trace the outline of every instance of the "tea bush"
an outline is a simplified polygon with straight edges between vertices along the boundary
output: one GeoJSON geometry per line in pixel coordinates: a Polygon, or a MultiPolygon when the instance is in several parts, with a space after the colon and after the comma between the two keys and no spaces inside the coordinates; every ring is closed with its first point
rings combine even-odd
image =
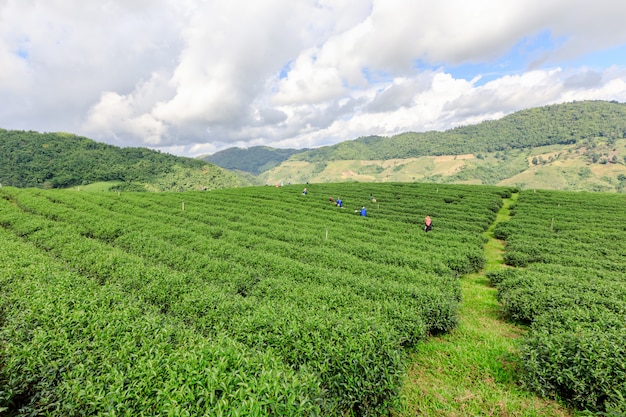
{"type": "Polygon", "coordinates": [[[507,240],[505,259],[510,265],[525,268],[509,269],[489,275],[507,314],[511,319],[531,325],[522,349],[523,383],[545,396],[562,398],[577,408],[609,415],[620,415],[626,412],[626,280],[626,226],[626,196],[617,194],[572,193],[548,191],[535,192],[523,191],[516,205],[515,214],[509,222],[496,226],[496,235],[507,240]]]}

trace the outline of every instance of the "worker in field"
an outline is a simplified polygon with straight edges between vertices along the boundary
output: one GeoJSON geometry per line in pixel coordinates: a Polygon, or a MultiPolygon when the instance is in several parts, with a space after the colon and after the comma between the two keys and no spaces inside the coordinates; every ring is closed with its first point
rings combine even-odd
{"type": "Polygon", "coordinates": [[[424,223],[425,224],[424,229],[425,232],[432,231],[432,221],[430,217],[430,216],[427,215],[425,218],[424,223]]]}
{"type": "Polygon", "coordinates": [[[374,194],[370,194],[370,201],[374,203],[375,201],[376,203],[376,198],[372,195],[374,194]]]}
{"type": "Polygon", "coordinates": [[[334,203],[334,200],[332,196],[330,196],[329,199],[330,202],[333,203],[334,203]]]}
{"type": "Polygon", "coordinates": [[[343,207],[343,202],[341,198],[339,197],[338,196],[336,203],[337,206],[341,208],[343,207]]]}
{"type": "Polygon", "coordinates": [[[306,187],[305,187],[302,192],[303,195],[307,195],[308,191],[306,187]]]}
{"type": "Polygon", "coordinates": [[[366,217],[366,209],[363,205],[360,211],[360,216],[365,217],[366,217]]]}

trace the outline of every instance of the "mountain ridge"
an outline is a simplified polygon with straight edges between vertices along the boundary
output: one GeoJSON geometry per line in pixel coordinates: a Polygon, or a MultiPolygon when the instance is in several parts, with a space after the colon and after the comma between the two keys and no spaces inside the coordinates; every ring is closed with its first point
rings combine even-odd
{"type": "MultiPolygon", "coordinates": [[[[391,137],[367,136],[315,149],[294,153],[274,167],[258,175],[266,184],[287,183],[358,181],[378,182],[385,181],[415,181],[448,183],[453,182],[555,189],[599,191],[621,191],[625,188],[624,179],[626,168],[624,164],[626,135],[626,104],[616,102],[592,100],[558,104],[521,110],[499,119],[458,127],[441,132],[406,132],[391,137]]],[[[240,169],[245,170],[246,151],[240,153],[240,169]]]]}
{"type": "Polygon", "coordinates": [[[305,151],[307,149],[281,149],[264,146],[256,146],[243,149],[245,148],[232,147],[215,153],[210,155],[199,156],[198,159],[213,163],[225,169],[245,171],[254,175],[258,175],[273,168],[294,154],[305,151]]]}

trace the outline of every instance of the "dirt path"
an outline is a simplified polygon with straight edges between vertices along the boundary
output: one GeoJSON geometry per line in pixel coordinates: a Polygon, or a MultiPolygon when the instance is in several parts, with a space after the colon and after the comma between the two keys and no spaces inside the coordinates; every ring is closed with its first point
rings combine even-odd
{"type": "Polygon", "coordinates": [[[504,251],[503,243],[493,238],[493,230],[498,222],[507,220],[510,216],[510,205],[517,199],[515,194],[511,199],[506,199],[495,221],[485,235],[489,240],[485,246],[486,264],[483,271],[461,278],[463,301],[459,310],[460,323],[458,327],[448,334],[433,338],[417,347],[411,357],[411,365],[408,370],[402,392],[403,408],[397,415],[404,416],[570,416],[570,412],[555,402],[543,400],[521,389],[516,382],[516,355],[523,329],[505,322],[501,316],[501,307],[496,298],[496,290],[489,285],[485,272],[505,267],[502,256],[504,251]]]}

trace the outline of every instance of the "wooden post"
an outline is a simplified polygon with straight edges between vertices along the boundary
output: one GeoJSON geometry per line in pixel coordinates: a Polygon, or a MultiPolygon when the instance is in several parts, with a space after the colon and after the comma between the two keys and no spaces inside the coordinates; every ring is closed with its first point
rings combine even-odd
{"type": "Polygon", "coordinates": [[[184,205],[184,201],[182,201],[182,211],[186,210],[185,209],[184,205]]]}
{"type": "Polygon", "coordinates": [[[326,240],[328,240],[328,228],[326,228],[326,240]]]}

